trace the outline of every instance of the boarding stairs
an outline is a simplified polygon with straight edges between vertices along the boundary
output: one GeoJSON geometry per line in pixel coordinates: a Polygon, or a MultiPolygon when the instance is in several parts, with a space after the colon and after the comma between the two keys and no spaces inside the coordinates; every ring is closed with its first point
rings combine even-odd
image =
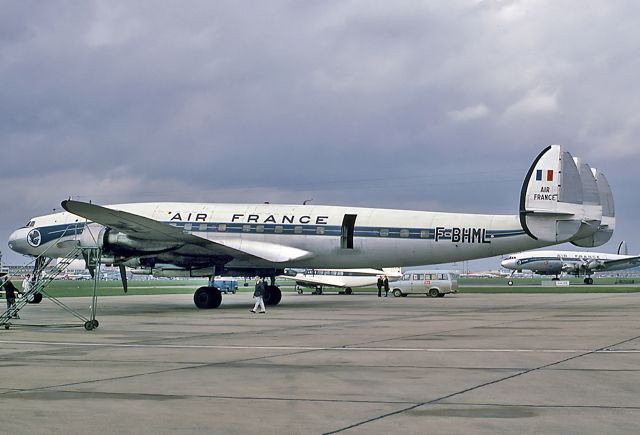
{"type": "Polygon", "coordinates": [[[46,271],[45,269],[53,259],[43,256],[36,258],[31,286],[28,291],[24,292],[20,297],[16,297],[15,304],[0,315],[0,325],[7,329],[11,327],[11,319],[18,315],[19,311],[31,302],[42,298],[43,295],[60,307],[69,312],[76,317],[84,322],[83,326],[88,330],[96,329],[99,324],[95,317],[97,298],[96,291],[100,270],[100,264],[101,250],[98,248],[86,248],[76,247],[64,257],[59,259],[56,265],[52,268],[46,271]],[[94,288],[90,314],[88,318],[84,316],[60,301],[60,300],[45,291],[45,287],[66,270],[73,261],[84,257],[89,269],[94,271],[94,288]]]}

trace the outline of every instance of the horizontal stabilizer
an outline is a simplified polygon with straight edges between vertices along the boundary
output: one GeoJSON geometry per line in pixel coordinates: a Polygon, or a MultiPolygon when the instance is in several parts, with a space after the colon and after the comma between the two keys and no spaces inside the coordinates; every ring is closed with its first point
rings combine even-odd
{"type": "Polygon", "coordinates": [[[542,151],[531,166],[523,183],[520,201],[520,219],[522,227],[529,236],[537,240],[556,243],[591,237],[601,225],[602,211],[597,182],[589,166],[575,159],[559,145],[552,145],[542,151]]]}

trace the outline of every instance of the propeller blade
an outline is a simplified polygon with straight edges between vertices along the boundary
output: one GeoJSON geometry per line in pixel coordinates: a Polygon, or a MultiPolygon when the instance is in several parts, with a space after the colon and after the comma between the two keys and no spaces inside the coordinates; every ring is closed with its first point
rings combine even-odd
{"type": "Polygon", "coordinates": [[[127,293],[128,288],[127,281],[126,269],[124,265],[120,264],[119,267],[120,275],[123,287],[124,293],[127,293]]]}

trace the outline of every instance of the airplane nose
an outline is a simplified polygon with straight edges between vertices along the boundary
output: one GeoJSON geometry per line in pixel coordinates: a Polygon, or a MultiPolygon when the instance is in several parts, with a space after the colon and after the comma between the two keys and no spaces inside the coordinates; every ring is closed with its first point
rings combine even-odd
{"type": "Polygon", "coordinates": [[[28,243],[27,240],[28,229],[22,228],[15,231],[9,236],[8,243],[9,248],[18,253],[23,254],[30,254],[31,248],[28,243]]]}
{"type": "Polygon", "coordinates": [[[512,269],[514,266],[514,260],[512,259],[506,259],[501,262],[501,266],[504,268],[508,269],[512,269]]]}

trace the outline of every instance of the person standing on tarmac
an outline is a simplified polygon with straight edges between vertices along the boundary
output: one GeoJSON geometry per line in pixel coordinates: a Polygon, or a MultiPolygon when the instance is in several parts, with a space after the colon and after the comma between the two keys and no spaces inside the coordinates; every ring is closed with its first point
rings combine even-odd
{"type": "Polygon", "coordinates": [[[20,292],[11,281],[8,275],[4,275],[2,287],[4,287],[7,306],[7,313],[8,317],[18,319],[20,318],[15,309],[15,301],[16,293],[20,293],[20,292]]]}
{"type": "Polygon", "coordinates": [[[256,277],[255,291],[253,296],[256,298],[256,302],[254,306],[250,311],[251,313],[255,313],[259,306],[260,308],[259,313],[263,314],[266,313],[263,297],[265,292],[265,287],[264,282],[260,281],[260,277],[256,277]]]}
{"type": "Polygon", "coordinates": [[[383,282],[382,276],[378,276],[377,283],[378,293],[378,297],[381,297],[382,288],[384,283],[383,282]]]}
{"type": "Polygon", "coordinates": [[[31,283],[30,274],[27,274],[22,282],[22,293],[25,294],[31,289],[31,283]]]}
{"type": "Polygon", "coordinates": [[[388,295],[389,289],[389,281],[387,276],[385,275],[384,274],[383,284],[385,292],[385,297],[389,296],[388,295]]]}

